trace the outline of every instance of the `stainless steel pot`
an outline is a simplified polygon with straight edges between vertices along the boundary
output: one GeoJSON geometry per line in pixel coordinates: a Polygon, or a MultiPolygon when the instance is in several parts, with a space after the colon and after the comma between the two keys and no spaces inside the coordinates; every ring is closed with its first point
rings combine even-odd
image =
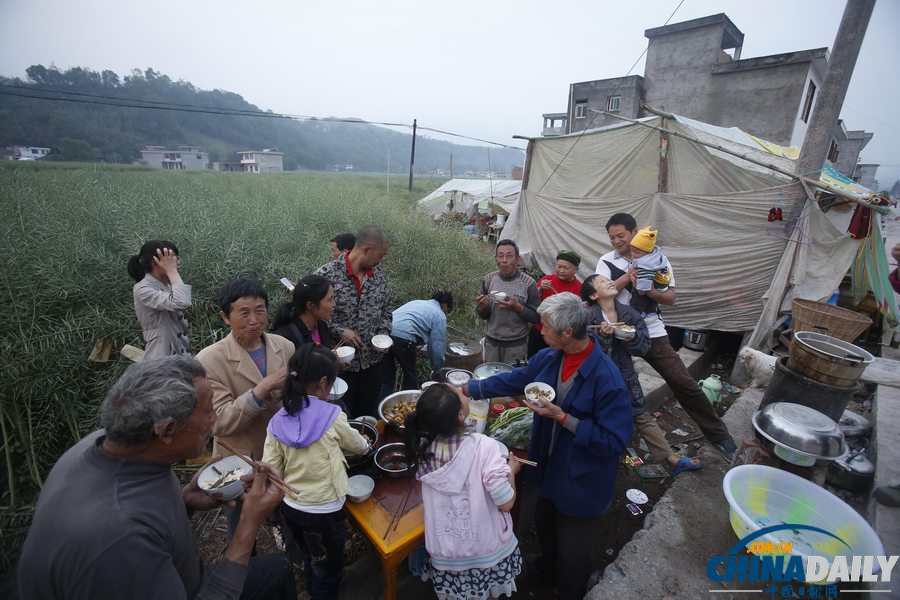
{"type": "Polygon", "coordinates": [[[777,452],[784,459],[799,465],[805,457],[811,465],[816,460],[833,460],[847,455],[848,449],[838,425],[826,415],[814,409],[802,405],[786,402],[777,402],[765,406],[751,417],[752,423],[758,432],[776,446],[776,451],[781,448],[783,452],[777,452]],[[799,461],[788,457],[796,457],[799,461]]]}
{"type": "Polygon", "coordinates": [[[874,357],[867,351],[851,343],[819,333],[807,331],[795,332],[790,348],[787,367],[806,376],[826,384],[845,387],[855,385],[868,365],[874,361],[874,357]]]}
{"type": "Polygon", "coordinates": [[[829,465],[826,478],[831,485],[853,492],[857,492],[863,489],[873,479],[875,472],[875,466],[865,455],[865,447],[857,451],[834,461],[829,465]]]}

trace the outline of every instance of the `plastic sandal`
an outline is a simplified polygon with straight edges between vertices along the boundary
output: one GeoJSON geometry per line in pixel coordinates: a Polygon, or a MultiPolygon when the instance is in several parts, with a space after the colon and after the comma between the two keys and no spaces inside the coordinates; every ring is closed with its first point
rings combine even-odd
{"type": "Polygon", "coordinates": [[[689,457],[681,457],[672,472],[672,476],[675,477],[681,473],[687,471],[694,471],[699,469],[703,466],[703,462],[698,459],[696,464],[692,461],[696,460],[689,457]]]}

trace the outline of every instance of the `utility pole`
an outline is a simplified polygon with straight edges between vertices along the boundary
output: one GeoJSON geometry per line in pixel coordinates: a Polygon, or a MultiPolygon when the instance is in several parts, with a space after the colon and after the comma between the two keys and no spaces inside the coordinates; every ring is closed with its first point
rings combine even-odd
{"type": "Polygon", "coordinates": [[[416,131],[417,129],[417,120],[414,118],[412,138],[411,152],[409,172],[409,176],[408,191],[412,192],[413,178],[413,168],[415,156],[416,131]]]}
{"type": "Polygon", "coordinates": [[[847,0],[841,22],[836,35],[821,92],[814,108],[796,167],[798,175],[818,179],[832,140],[834,129],[840,116],[841,109],[876,0],[847,0]]]}

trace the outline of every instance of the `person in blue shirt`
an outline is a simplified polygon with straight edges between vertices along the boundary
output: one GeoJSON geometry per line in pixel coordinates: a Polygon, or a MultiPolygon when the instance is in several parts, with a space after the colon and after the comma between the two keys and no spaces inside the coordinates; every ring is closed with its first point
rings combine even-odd
{"type": "Polygon", "coordinates": [[[393,343],[383,361],[383,375],[382,398],[396,391],[396,366],[399,365],[402,375],[402,389],[419,389],[419,383],[416,367],[417,349],[419,345],[427,344],[427,353],[432,369],[437,372],[444,364],[446,345],[447,314],[452,311],[453,305],[452,293],[438,289],[429,300],[414,300],[407,303],[393,311],[391,336],[393,343]]]}

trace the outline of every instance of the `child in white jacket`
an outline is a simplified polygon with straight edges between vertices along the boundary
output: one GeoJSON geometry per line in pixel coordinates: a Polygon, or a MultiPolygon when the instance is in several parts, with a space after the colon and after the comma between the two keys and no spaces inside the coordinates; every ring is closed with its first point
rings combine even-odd
{"type": "Polygon", "coordinates": [[[423,579],[431,579],[439,600],[451,600],[510,596],[516,591],[515,578],[521,572],[522,560],[509,513],[515,501],[515,476],[520,468],[519,462],[508,463],[496,441],[479,433],[467,433],[464,422],[469,412],[468,399],[450,384],[435,384],[426,389],[418,400],[415,411],[405,421],[407,452],[417,469],[417,478],[421,481],[424,510],[426,548],[428,552],[423,579]]]}

